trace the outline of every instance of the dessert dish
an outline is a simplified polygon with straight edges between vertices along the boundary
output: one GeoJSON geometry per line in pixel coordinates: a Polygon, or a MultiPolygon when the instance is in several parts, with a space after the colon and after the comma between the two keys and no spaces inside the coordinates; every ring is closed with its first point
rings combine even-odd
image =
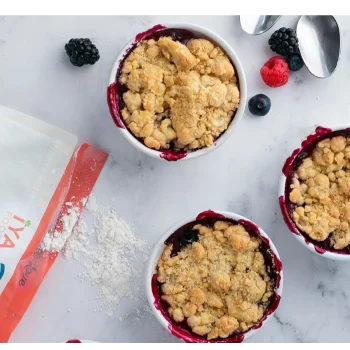
{"type": "Polygon", "coordinates": [[[173,334],[189,342],[240,342],[251,332],[260,328],[269,315],[273,313],[279,304],[281,289],[282,265],[275,251],[271,247],[269,239],[260,235],[260,229],[252,223],[243,219],[234,219],[222,214],[209,211],[199,215],[197,219],[177,228],[165,241],[157,259],[151,262],[155,265],[152,280],[153,307],[160,311],[163,317],[169,322],[168,327],[173,334]]]}
{"type": "Polygon", "coordinates": [[[234,115],[240,103],[240,95],[234,68],[228,57],[219,46],[215,45],[207,39],[197,38],[184,31],[176,29],[162,32],[162,36],[143,40],[134,47],[122,63],[117,82],[122,85],[119,97],[123,102],[121,112],[124,122],[133,135],[150,148],[157,149],[189,149],[193,150],[211,146],[217,137],[226,130],[234,115]]]}
{"type": "Polygon", "coordinates": [[[333,129],[319,127],[302,143],[302,147],[294,151],[292,156],[288,158],[283,169],[283,175],[280,186],[280,204],[284,218],[290,230],[296,234],[299,240],[310,249],[329,258],[337,259],[343,259],[350,254],[350,134],[349,129],[333,129]]]}
{"type": "Polygon", "coordinates": [[[241,65],[230,47],[220,38],[209,31],[194,25],[173,25],[169,28],[159,24],[146,32],[139,34],[131,44],[126,48],[112,71],[111,77],[114,81],[110,85],[108,91],[108,100],[112,117],[125,136],[138,148],[150,155],[170,160],[177,160],[187,157],[196,157],[204,154],[224,141],[223,135],[230,131],[232,124],[240,119],[243,113],[246,91],[245,80],[241,65]]]}

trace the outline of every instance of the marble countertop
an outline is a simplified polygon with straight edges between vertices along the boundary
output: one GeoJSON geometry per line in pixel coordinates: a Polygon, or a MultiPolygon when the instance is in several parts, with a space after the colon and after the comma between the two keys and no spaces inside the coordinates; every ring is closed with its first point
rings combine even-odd
{"type": "MultiPolygon", "coordinates": [[[[95,188],[95,192],[101,202],[113,206],[118,213],[133,224],[137,235],[146,239],[151,245],[175,221],[209,208],[232,211],[252,219],[264,229],[274,241],[284,264],[285,281],[281,305],[271,321],[248,342],[350,342],[350,271],[348,264],[324,259],[303,248],[287,229],[281,217],[277,197],[277,188],[282,166],[286,157],[299,145],[301,139],[312,131],[316,124],[328,126],[347,123],[350,110],[349,87],[350,70],[349,18],[338,17],[342,35],[342,55],[337,71],[330,78],[323,80],[314,77],[305,69],[291,74],[289,83],[282,88],[272,89],[264,85],[259,74],[260,67],[271,55],[267,42],[272,30],[260,36],[249,36],[241,30],[238,17],[156,17],[0,17],[0,104],[25,112],[77,134],[81,142],[87,142],[110,153],[110,158],[95,188]],[[113,61],[126,42],[137,33],[161,22],[190,22],[208,27],[222,36],[233,46],[241,60],[247,76],[248,98],[258,93],[265,93],[271,98],[272,106],[270,113],[264,117],[255,117],[246,112],[235,133],[221,148],[204,157],[184,162],[170,163],[151,158],[141,153],[128,143],[113,124],[106,102],[106,86],[113,61]],[[65,42],[72,37],[90,37],[102,53],[100,61],[93,66],[79,69],[70,65],[63,49],[65,42]]],[[[145,312],[138,313],[136,309],[146,303],[143,295],[139,306],[127,300],[120,306],[120,316],[126,320],[111,319],[102,313],[95,313],[93,303],[88,301],[95,292],[94,288],[82,284],[74,278],[77,265],[58,259],[42,284],[34,300],[11,338],[12,342],[58,342],[73,338],[90,339],[105,342],[174,342],[179,341],[164,330],[152,315],[145,312]]],[[[297,18],[284,16],[276,27],[287,26],[295,27],[297,18]]]]}

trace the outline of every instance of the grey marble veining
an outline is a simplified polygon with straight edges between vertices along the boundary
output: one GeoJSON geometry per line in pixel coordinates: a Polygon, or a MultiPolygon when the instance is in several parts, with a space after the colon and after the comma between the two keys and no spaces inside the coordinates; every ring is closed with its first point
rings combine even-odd
{"type": "MultiPolygon", "coordinates": [[[[291,73],[289,83],[282,88],[272,89],[265,86],[260,77],[259,71],[264,62],[272,55],[267,44],[268,39],[274,29],[283,26],[295,26],[298,17],[283,17],[273,29],[259,36],[249,36],[242,31],[237,17],[168,17],[0,17],[0,103],[38,117],[77,134],[81,142],[88,142],[109,152],[111,156],[94,190],[101,203],[114,206],[116,211],[134,225],[137,235],[146,238],[151,245],[175,221],[208,208],[233,211],[252,219],[270,235],[280,253],[285,269],[284,291],[280,306],[273,319],[248,342],[350,342],[350,271],[349,264],[325,260],[313,254],[299,244],[286,228],[280,214],[277,198],[277,188],[282,166],[286,157],[299,145],[301,139],[313,130],[316,124],[330,126],[349,122],[350,101],[349,97],[350,49],[348,41],[350,25],[349,17],[338,17],[343,39],[342,56],[336,72],[326,80],[315,79],[305,68],[296,73],[291,73]],[[258,93],[265,93],[271,98],[272,106],[270,113],[264,117],[254,117],[247,112],[230,139],[218,150],[202,158],[180,163],[168,163],[147,157],[135,149],[122,137],[110,118],[106,101],[106,88],[112,64],[119,51],[132,36],[159,22],[191,22],[205,26],[223,36],[235,49],[242,62],[247,78],[249,98],[258,93]],[[69,64],[62,46],[72,37],[90,37],[101,51],[101,59],[95,66],[78,69],[69,64]]],[[[74,278],[79,268],[79,264],[58,259],[47,276],[21,323],[12,336],[12,341],[43,342],[64,341],[70,338],[92,339],[100,341],[169,342],[177,341],[162,328],[153,316],[142,308],[147,304],[142,292],[143,280],[139,281],[141,289],[139,306],[125,300],[120,307],[120,319],[111,320],[102,313],[95,312],[94,289],[82,284],[74,278]]]]}

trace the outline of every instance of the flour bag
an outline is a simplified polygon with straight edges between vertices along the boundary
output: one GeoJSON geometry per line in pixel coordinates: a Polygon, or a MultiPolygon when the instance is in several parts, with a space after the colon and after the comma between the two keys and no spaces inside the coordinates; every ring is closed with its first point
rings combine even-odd
{"type": "Polygon", "coordinates": [[[83,199],[88,197],[100,173],[107,158],[107,154],[84,143],[76,152],[77,137],[67,132],[25,114],[0,106],[0,261],[0,342],[7,342],[29,305],[39,287],[41,282],[55,260],[57,253],[49,253],[40,251],[40,245],[45,233],[59,225],[59,219],[64,203],[69,200],[77,203],[83,211],[83,199]]]}

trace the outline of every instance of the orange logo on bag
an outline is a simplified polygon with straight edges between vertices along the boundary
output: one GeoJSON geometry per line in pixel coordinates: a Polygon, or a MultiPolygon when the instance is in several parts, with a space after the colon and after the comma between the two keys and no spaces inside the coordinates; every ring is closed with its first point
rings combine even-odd
{"type": "Polygon", "coordinates": [[[0,243],[0,248],[14,248],[15,246],[15,239],[19,240],[20,238],[20,232],[22,232],[23,231],[25,227],[29,227],[31,224],[30,220],[25,220],[9,212],[8,213],[8,217],[3,218],[2,221],[3,226],[0,226],[0,234],[2,230],[4,233],[5,231],[5,226],[3,225],[8,225],[7,229],[7,233],[4,234],[3,238],[4,238],[0,243]]]}

